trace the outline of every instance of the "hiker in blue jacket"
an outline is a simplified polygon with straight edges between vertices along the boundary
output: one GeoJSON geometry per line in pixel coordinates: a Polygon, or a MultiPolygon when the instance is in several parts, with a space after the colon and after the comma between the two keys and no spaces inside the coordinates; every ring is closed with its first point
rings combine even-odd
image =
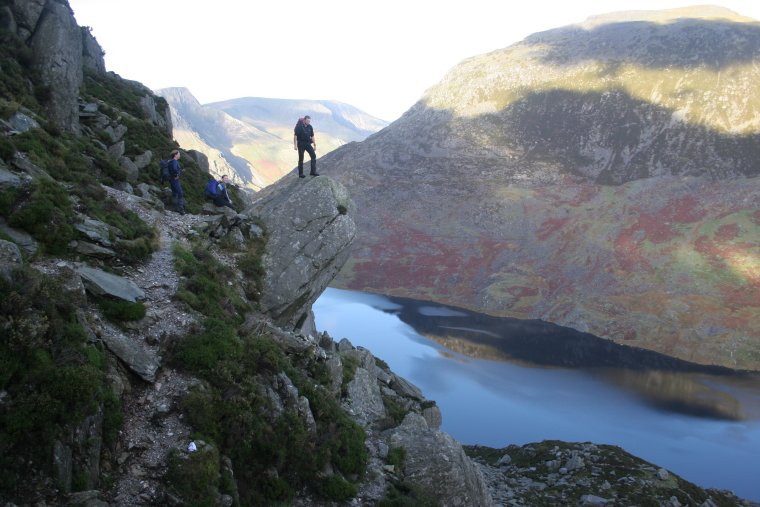
{"type": "Polygon", "coordinates": [[[316,152],[315,154],[316,145],[313,128],[310,124],[310,116],[303,117],[303,122],[299,122],[296,127],[294,133],[294,150],[297,150],[299,155],[298,164],[299,178],[305,178],[303,171],[304,151],[308,152],[311,160],[311,165],[310,176],[320,176],[316,169],[316,152]]]}
{"type": "Polygon", "coordinates": [[[181,168],[178,161],[180,157],[180,154],[178,150],[171,151],[171,157],[169,161],[170,184],[172,193],[171,192],[172,201],[174,205],[174,211],[179,213],[181,216],[185,214],[182,189],[180,183],[181,168]]]}
{"type": "Polygon", "coordinates": [[[221,207],[222,206],[226,206],[236,211],[236,209],[228,195],[226,188],[229,179],[227,175],[223,175],[221,179],[217,184],[217,191],[216,196],[213,200],[214,205],[221,207]]]}

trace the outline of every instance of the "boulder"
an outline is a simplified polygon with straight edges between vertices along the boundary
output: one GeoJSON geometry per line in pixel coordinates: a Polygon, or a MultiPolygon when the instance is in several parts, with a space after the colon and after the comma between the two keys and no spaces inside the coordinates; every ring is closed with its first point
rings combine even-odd
{"type": "Polygon", "coordinates": [[[0,218],[0,231],[11,237],[15,243],[26,251],[30,255],[34,255],[38,249],[38,243],[24,230],[10,227],[4,218],[0,218]]]}
{"type": "Polygon", "coordinates": [[[86,289],[95,295],[109,297],[125,301],[134,302],[145,298],[145,292],[129,280],[105,272],[97,269],[83,267],[78,269],[78,272],[86,289]]]}
{"type": "Polygon", "coordinates": [[[311,345],[310,343],[291,334],[269,326],[267,334],[266,335],[279,345],[286,353],[301,353],[307,350],[311,345]]]}
{"type": "Polygon", "coordinates": [[[216,206],[212,203],[207,203],[202,206],[201,211],[201,215],[209,216],[222,215],[226,217],[230,224],[235,222],[238,217],[238,213],[225,205],[220,207],[216,206]]]}
{"type": "Polygon", "coordinates": [[[115,257],[116,254],[113,250],[89,243],[83,241],[79,241],[75,250],[79,253],[86,256],[104,259],[115,257]]]}
{"type": "Polygon", "coordinates": [[[127,182],[124,182],[116,181],[112,184],[114,189],[129,193],[130,194],[134,194],[134,190],[131,184],[127,182]]]}
{"type": "Polygon", "coordinates": [[[22,113],[16,113],[9,121],[16,131],[25,132],[33,128],[38,128],[40,127],[39,123],[30,117],[22,113]]]}
{"type": "Polygon", "coordinates": [[[5,5],[0,6],[0,30],[4,30],[10,33],[15,34],[17,31],[18,26],[15,21],[13,14],[9,6],[5,5]]]}
{"type": "Polygon", "coordinates": [[[91,33],[90,28],[86,27],[80,27],[82,38],[82,62],[83,66],[100,74],[106,74],[106,68],[104,58],[104,52],[95,38],[91,33]]]}
{"type": "Polygon", "coordinates": [[[245,248],[245,239],[240,229],[236,227],[232,227],[229,231],[227,235],[228,239],[224,241],[229,241],[234,248],[241,250],[245,248]]]}
{"type": "Polygon", "coordinates": [[[136,185],[134,189],[134,194],[144,198],[151,198],[155,195],[161,194],[161,190],[157,187],[143,183],[139,183],[141,184],[136,185]]]}
{"type": "Polygon", "coordinates": [[[18,152],[16,152],[9,161],[10,164],[18,170],[27,174],[34,179],[52,179],[52,177],[44,170],[29,161],[25,154],[18,152]]]}
{"type": "Polygon", "coordinates": [[[143,154],[136,156],[134,162],[138,169],[143,169],[151,163],[152,159],[152,151],[148,150],[143,153],[143,154]]]}
{"type": "Polygon", "coordinates": [[[374,356],[372,355],[370,351],[362,347],[357,348],[345,352],[345,356],[354,357],[359,361],[361,367],[365,369],[370,372],[375,372],[375,368],[376,368],[374,356]]]}
{"type": "Polygon", "coordinates": [[[205,154],[199,151],[195,150],[188,150],[187,153],[194,159],[201,170],[205,173],[210,173],[210,168],[208,158],[205,154]]]}
{"type": "Polygon", "coordinates": [[[380,390],[377,383],[375,376],[362,367],[358,367],[353,380],[347,384],[347,395],[344,403],[344,407],[352,418],[360,425],[365,425],[386,417],[386,413],[380,390]]]}
{"type": "Polygon", "coordinates": [[[442,424],[442,414],[440,408],[436,405],[422,410],[422,415],[427,423],[428,427],[433,428],[439,428],[442,424]]]}
{"type": "Polygon", "coordinates": [[[124,156],[122,156],[117,159],[120,167],[126,171],[126,178],[129,183],[137,183],[139,175],[139,170],[132,160],[124,156]]]}
{"type": "Polygon", "coordinates": [[[331,378],[330,389],[333,394],[338,394],[341,390],[343,378],[343,367],[341,358],[337,354],[327,358],[326,365],[331,378]]]}
{"type": "Polygon", "coordinates": [[[424,396],[421,390],[415,385],[403,378],[391,373],[392,379],[390,386],[398,395],[418,401],[424,400],[424,396]]]}
{"type": "Polygon", "coordinates": [[[125,141],[121,141],[116,143],[108,148],[107,153],[112,159],[118,160],[124,155],[125,151],[125,141]]]}
{"type": "Polygon", "coordinates": [[[123,136],[127,132],[128,128],[122,125],[117,125],[116,128],[109,126],[103,129],[111,138],[113,143],[117,143],[123,136]]]}
{"type": "Polygon", "coordinates": [[[347,260],[356,234],[354,221],[355,207],[344,186],[326,177],[319,177],[294,182],[275,191],[255,203],[244,211],[245,215],[252,216],[258,213],[270,232],[262,262],[266,272],[262,285],[262,297],[260,303],[263,312],[283,328],[295,329],[304,322],[313,303],[322,293],[347,260]]]}
{"type": "Polygon", "coordinates": [[[0,276],[1,276],[10,281],[12,271],[23,266],[23,258],[18,246],[14,243],[4,240],[0,240],[0,276]]]}
{"type": "Polygon", "coordinates": [[[145,87],[146,95],[140,98],[140,104],[145,116],[151,123],[160,127],[164,126],[165,122],[164,118],[156,111],[156,103],[153,94],[145,87]]]}
{"type": "Polygon", "coordinates": [[[593,495],[582,495],[580,501],[581,499],[581,507],[598,507],[603,506],[611,500],[606,499],[593,495]]]}
{"type": "Polygon", "coordinates": [[[304,395],[299,398],[299,405],[298,410],[301,417],[307,430],[313,434],[316,434],[317,430],[316,422],[310,409],[309,401],[304,395]]]}
{"type": "Polygon", "coordinates": [[[339,342],[337,346],[338,351],[345,354],[346,353],[354,348],[350,341],[346,338],[342,338],[339,342]]]}
{"type": "Polygon", "coordinates": [[[583,458],[579,456],[574,456],[567,461],[564,466],[568,471],[572,471],[577,469],[581,469],[585,467],[585,464],[583,458]]]}
{"type": "Polygon", "coordinates": [[[70,447],[65,445],[59,440],[55,440],[53,448],[53,465],[57,482],[64,493],[70,493],[72,480],[72,451],[70,447]]]}
{"type": "Polygon", "coordinates": [[[85,219],[83,222],[75,224],[74,228],[87,236],[90,240],[95,241],[105,246],[111,246],[110,235],[110,230],[107,224],[104,223],[97,220],[85,219]]]}
{"type": "MultiPolygon", "coordinates": [[[[32,65],[40,74],[41,81],[49,87],[51,93],[50,100],[45,102],[45,109],[51,119],[63,129],[74,134],[79,134],[78,97],[83,78],[82,65],[82,35],[69,6],[49,0],[45,5],[34,30],[31,40],[32,58],[32,65]]],[[[31,5],[37,2],[24,2],[31,5]]]]}
{"type": "Polygon", "coordinates": [[[21,178],[15,174],[9,171],[5,165],[0,164],[0,192],[11,188],[19,187],[21,184],[21,178]]]}
{"type": "Polygon", "coordinates": [[[494,503],[481,471],[466,455],[460,443],[444,432],[436,429],[428,428],[425,419],[418,414],[410,413],[405,418],[401,425],[383,433],[390,448],[404,448],[406,452],[404,480],[418,484],[436,499],[442,507],[493,507],[494,503]]]}
{"type": "Polygon", "coordinates": [[[125,363],[128,368],[145,380],[149,382],[154,382],[156,378],[156,373],[159,367],[158,363],[142,349],[138,343],[130,338],[121,334],[108,333],[104,333],[101,338],[107,347],[120,359],[125,363]]]}
{"type": "Polygon", "coordinates": [[[384,384],[389,385],[392,380],[392,376],[388,373],[386,372],[378,366],[375,366],[375,371],[377,379],[384,384]]]}

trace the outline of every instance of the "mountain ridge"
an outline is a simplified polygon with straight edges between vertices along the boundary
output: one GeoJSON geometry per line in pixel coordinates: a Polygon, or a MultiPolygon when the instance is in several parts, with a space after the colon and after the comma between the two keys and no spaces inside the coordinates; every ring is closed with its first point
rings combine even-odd
{"type": "Polygon", "coordinates": [[[348,187],[357,204],[359,231],[353,254],[333,286],[443,302],[496,315],[542,319],[692,361],[749,369],[760,366],[760,301],[750,294],[760,289],[760,241],[757,191],[760,185],[760,71],[753,59],[760,56],[760,23],[719,8],[699,8],[603,15],[585,23],[534,34],[504,49],[466,59],[425,92],[420,101],[387,128],[359,143],[350,144],[322,157],[319,168],[348,187]]]}

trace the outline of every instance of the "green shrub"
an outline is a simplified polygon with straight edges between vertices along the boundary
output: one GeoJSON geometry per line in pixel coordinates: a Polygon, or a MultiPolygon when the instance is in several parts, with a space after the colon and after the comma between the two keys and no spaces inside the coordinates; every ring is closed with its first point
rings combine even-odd
{"type": "Polygon", "coordinates": [[[390,418],[394,421],[396,425],[400,424],[409,411],[403,408],[402,406],[392,399],[386,396],[382,396],[383,403],[390,418]]]}
{"type": "Polygon", "coordinates": [[[185,455],[175,449],[169,454],[169,469],[166,476],[171,486],[189,506],[212,506],[215,495],[215,489],[218,484],[218,478],[220,463],[219,454],[216,449],[203,448],[195,452],[185,455]]]}
{"type": "Polygon", "coordinates": [[[405,482],[401,482],[394,485],[388,485],[387,498],[379,502],[378,507],[439,507],[439,503],[419,485],[405,482]]]}
{"type": "Polygon", "coordinates": [[[139,301],[135,302],[119,301],[111,300],[103,298],[99,298],[97,302],[101,307],[106,317],[117,322],[123,322],[138,321],[144,318],[146,314],[146,309],[143,303],[139,301]]]}
{"type": "Polygon", "coordinates": [[[355,497],[357,494],[357,490],[356,486],[346,481],[338,475],[331,475],[317,480],[315,489],[320,495],[329,500],[342,501],[355,497]]]}
{"type": "Polygon", "coordinates": [[[356,371],[360,364],[359,359],[354,356],[346,356],[342,355],[343,370],[342,391],[342,395],[343,397],[347,396],[347,385],[354,379],[356,371]]]}
{"type": "Polygon", "coordinates": [[[391,448],[388,453],[387,460],[389,464],[394,465],[395,469],[399,471],[403,471],[405,466],[406,452],[404,448],[391,448]]]}
{"type": "Polygon", "coordinates": [[[252,310],[251,306],[241,299],[227,282],[236,282],[234,270],[221,264],[206,250],[196,247],[190,252],[176,243],[174,245],[175,265],[180,275],[188,278],[181,283],[175,297],[208,317],[219,319],[230,319],[230,325],[242,324],[242,316],[252,310]]]}
{"type": "Polygon", "coordinates": [[[17,199],[16,204],[20,200],[24,201],[21,205],[16,207],[11,213],[8,221],[11,226],[25,229],[39,242],[43,245],[45,252],[52,254],[59,254],[65,252],[68,244],[73,238],[73,229],[66,220],[73,214],[69,198],[65,189],[55,181],[44,179],[35,180],[33,187],[17,190],[16,195],[17,199]]]}
{"type": "Polygon", "coordinates": [[[215,369],[220,361],[240,359],[242,352],[242,343],[236,336],[234,331],[226,322],[215,319],[207,319],[204,323],[204,333],[192,335],[179,342],[177,356],[183,362],[185,367],[202,375],[207,375],[215,369]]]}

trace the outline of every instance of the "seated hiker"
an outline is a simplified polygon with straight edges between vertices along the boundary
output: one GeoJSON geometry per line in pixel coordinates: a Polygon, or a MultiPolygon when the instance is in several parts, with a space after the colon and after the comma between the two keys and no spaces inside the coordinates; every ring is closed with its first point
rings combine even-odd
{"type": "Polygon", "coordinates": [[[226,186],[229,180],[228,175],[223,175],[220,181],[216,182],[216,191],[213,200],[214,205],[221,207],[224,206],[230,207],[231,209],[236,210],[227,192],[226,186]]]}

